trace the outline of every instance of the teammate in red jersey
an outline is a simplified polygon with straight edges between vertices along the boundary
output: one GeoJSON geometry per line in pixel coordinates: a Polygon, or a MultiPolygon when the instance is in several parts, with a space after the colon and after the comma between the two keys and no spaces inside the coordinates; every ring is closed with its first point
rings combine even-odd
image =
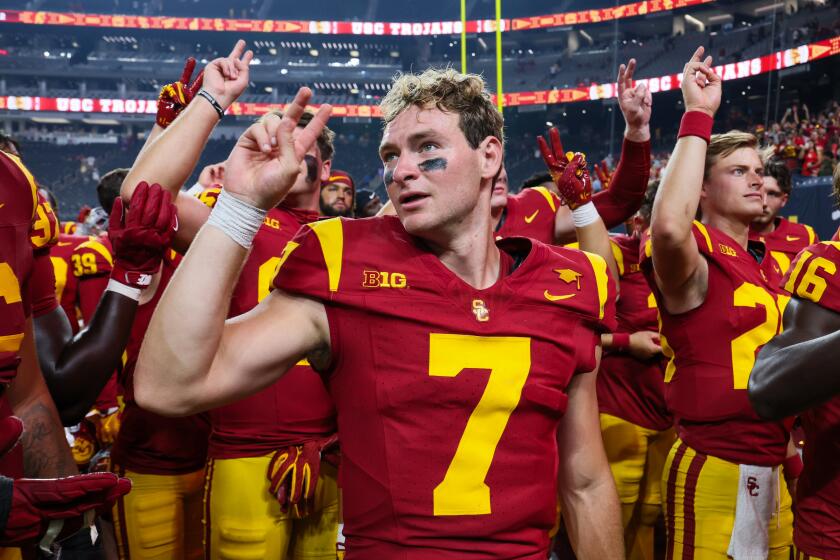
{"type": "MultiPolygon", "coordinates": [[[[42,377],[36,356],[31,317],[32,303],[30,288],[32,269],[32,251],[30,244],[31,228],[36,218],[37,196],[35,181],[20,160],[0,151],[0,187],[3,203],[0,207],[0,307],[0,417],[7,418],[12,413],[21,418],[26,428],[23,433],[22,444],[0,458],[0,473],[13,479],[25,476],[44,478],[71,475],[77,472],[65,440],[56,411],[42,377]]],[[[3,507],[8,516],[0,533],[0,545],[16,544],[39,537],[45,531],[51,515],[45,508],[52,507],[53,518],[72,516],[106,501],[93,495],[86,506],[75,511],[61,499],[39,501],[32,492],[42,491],[46,494],[63,488],[69,492],[77,490],[87,493],[83,479],[72,479],[57,484],[50,481],[22,481],[16,489],[15,483],[3,478],[3,507]],[[7,491],[12,491],[11,512],[6,507],[7,491]]],[[[99,488],[114,488],[119,482],[112,478],[99,488]]],[[[62,523],[49,527],[60,532],[62,523]]],[[[9,425],[4,421],[1,428],[5,431],[9,425]]],[[[75,529],[81,526],[81,520],[76,520],[75,529]]],[[[95,493],[94,486],[87,489],[95,493]]]]}
{"type": "MultiPolygon", "coordinates": [[[[324,104],[305,130],[295,126],[312,92],[302,88],[281,119],[273,117],[248,129],[227,159],[225,190],[157,308],[138,361],[135,390],[139,403],[162,412],[181,414],[234,401],[267,386],[304,356],[327,378],[339,414],[347,558],[403,558],[546,557],[558,483],[573,541],[581,558],[618,557],[621,553],[620,522],[614,484],[598,438],[597,408],[594,390],[599,334],[613,314],[613,286],[602,258],[521,239],[497,249],[490,221],[490,190],[502,162],[502,121],[479,77],[432,69],[421,75],[405,75],[395,83],[382,105],[387,123],[380,150],[388,190],[400,216],[356,221],[337,219],[306,225],[283,253],[273,292],[250,313],[226,322],[228,297],[266,210],[277,205],[304,169],[302,160],[328,119],[330,107],[324,104]],[[171,352],[174,332],[199,343],[171,352]]],[[[211,92],[222,107],[228,106],[247,85],[249,56],[241,43],[221,65],[227,79],[211,92]]],[[[219,118],[212,103],[191,104],[168,131],[203,141],[219,118]]]]}
{"type": "Polygon", "coordinates": [[[793,296],[784,313],[785,331],[762,348],[752,372],[749,385],[750,398],[759,414],[767,418],[778,418],[799,412],[805,434],[804,469],[796,487],[796,519],[794,538],[798,558],[815,560],[840,558],[840,527],[836,521],[840,516],[840,442],[836,436],[840,423],[840,398],[829,391],[821,380],[836,376],[836,369],[829,366],[836,351],[840,329],[840,242],[820,242],[805,249],[796,258],[781,285],[793,296]],[[812,393],[812,398],[803,398],[803,393],[812,393]]]}
{"type": "MultiPolygon", "coordinates": [[[[594,194],[592,199],[607,228],[612,228],[628,220],[638,209],[644,196],[650,172],[650,130],[649,126],[652,104],[652,95],[643,83],[632,86],[636,63],[635,59],[631,59],[626,66],[622,63],[617,76],[619,106],[624,117],[626,126],[621,158],[613,175],[610,187],[594,194]]],[[[544,187],[525,189],[516,195],[507,194],[507,180],[497,182],[493,189],[492,212],[496,234],[500,237],[522,236],[548,243],[568,243],[574,241],[574,226],[569,209],[560,204],[559,198],[544,187]]]]}
{"type": "MultiPolygon", "coordinates": [[[[283,379],[250,398],[210,411],[212,430],[208,455],[205,521],[207,558],[220,558],[227,554],[253,555],[257,550],[276,557],[334,558],[338,523],[338,494],[335,467],[321,464],[320,456],[305,453],[331,438],[335,432],[335,411],[322,381],[306,363],[300,363],[283,379]],[[298,485],[307,470],[312,474],[304,490],[298,485]]],[[[306,169],[283,202],[267,213],[232,296],[228,316],[234,317],[249,311],[268,295],[272,278],[285,246],[301,225],[317,220],[322,182],[329,180],[333,149],[332,132],[325,128],[312,149],[305,155],[306,169]]],[[[139,156],[126,182],[127,188],[135,181],[152,173],[156,180],[170,186],[174,195],[193,169],[202,144],[195,136],[188,142],[178,137],[180,129],[177,119],[154,145],[139,156]]],[[[182,247],[188,246],[200,224],[207,220],[209,209],[195,206],[195,200],[183,195],[178,201],[188,209],[181,217],[183,235],[178,237],[182,247]]],[[[211,87],[224,82],[220,68],[211,64],[205,71],[204,86],[211,87]]],[[[211,188],[198,196],[206,203],[212,203],[221,190],[211,188]]],[[[312,115],[307,113],[299,124],[301,131],[312,115]]],[[[275,113],[263,118],[276,118],[281,114],[275,113]]]]}
{"type": "Polygon", "coordinates": [[[790,221],[777,215],[787,203],[791,195],[792,187],[790,171],[782,160],[763,154],[765,174],[763,183],[766,197],[762,215],[751,224],[750,239],[762,241],[770,255],[778,264],[783,274],[789,269],[791,261],[802,249],[819,240],[811,226],[790,221]]]}
{"type": "Polygon", "coordinates": [[[757,350],[781,330],[780,313],[787,299],[777,289],[780,274],[774,259],[765,257],[762,244],[748,241],[749,224],[764,211],[763,168],[753,135],[735,131],[711,137],[712,120],[721,100],[721,80],[699,47],[685,67],[682,88],[686,110],[678,140],[654,203],[649,242],[645,245],[642,265],[657,299],[661,320],[661,344],[670,360],[665,373],[665,392],[668,408],[675,416],[678,439],[669,455],[663,472],[668,558],[687,557],[695,558],[748,557],[788,558],[791,537],[790,497],[784,484],[779,491],[779,466],[796,451],[789,443],[790,423],[764,421],[756,415],[745,393],[757,350]],[[699,205],[704,223],[692,221],[699,205]]]}
{"type": "Polygon", "coordinates": [[[625,548],[628,558],[654,558],[654,527],[662,509],[660,486],[663,466],[674,440],[673,421],[665,403],[664,390],[665,360],[660,347],[656,301],[639,265],[641,239],[649,224],[653,201],[659,183],[654,181],[649,188],[639,212],[633,219],[629,235],[619,235],[610,237],[617,249],[621,296],[617,305],[618,331],[601,336],[605,350],[597,380],[598,400],[604,444],[621,500],[625,535],[625,548]]]}

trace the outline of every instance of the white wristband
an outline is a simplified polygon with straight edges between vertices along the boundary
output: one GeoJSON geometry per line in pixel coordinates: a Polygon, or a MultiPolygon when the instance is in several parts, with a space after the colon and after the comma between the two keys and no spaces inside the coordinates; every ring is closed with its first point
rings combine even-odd
{"type": "Polygon", "coordinates": [[[591,201],[580,206],[572,211],[572,215],[575,227],[576,228],[581,228],[592,224],[600,219],[600,216],[594,204],[591,201]]]}
{"type": "Polygon", "coordinates": [[[253,206],[229,194],[222,188],[206,224],[216,227],[238,244],[248,250],[253,243],[253,239],[263,222],[268,211],[253,206]]]}
{"type": "Polygon", "coordinates": [[[126,285],[112,278],[110,279],[106,288],[106,291],[111,291],[122,295],[135,301],[139,301],[141,292],[141,289],[126,285]]]}

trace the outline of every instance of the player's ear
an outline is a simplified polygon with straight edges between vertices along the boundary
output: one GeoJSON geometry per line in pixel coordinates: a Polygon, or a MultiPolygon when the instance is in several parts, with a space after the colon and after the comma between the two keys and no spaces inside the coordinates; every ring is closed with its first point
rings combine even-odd
{"type": "Polygon", "coordinates": [[[320,173],[320,180],[322,185],[326,183],[329,179],[331,171],[331,164],[332,164],[331,160],[327,160],[322,162],[320,173]]]}
{"type": "Polygon", "coordinates": [[[503,148],[499,139],[494,136],[488,136],[482,141],[477,150],[481,175],[482,179],[492,179],[498,175],[503,162],[503,148]]]}

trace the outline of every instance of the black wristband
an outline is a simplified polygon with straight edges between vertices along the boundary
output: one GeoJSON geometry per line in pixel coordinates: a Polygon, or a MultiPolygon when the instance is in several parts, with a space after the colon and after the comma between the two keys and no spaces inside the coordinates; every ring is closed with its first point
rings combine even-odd
{"type": "Polygon", "coordinates": [[[12,507],[13,493],[14,489],[13,484],[13,479],[0,475],[0,532],[5,529],[12,507]]]}
{"type": "Polygon", "coordinates": [[[218,115],[220,120],[224,117],[224,110],[215,98],[210,93],[203,89],[200,89],[197,94],[198,95],[206,99],[213,107],[216,111],[218,115]]]}

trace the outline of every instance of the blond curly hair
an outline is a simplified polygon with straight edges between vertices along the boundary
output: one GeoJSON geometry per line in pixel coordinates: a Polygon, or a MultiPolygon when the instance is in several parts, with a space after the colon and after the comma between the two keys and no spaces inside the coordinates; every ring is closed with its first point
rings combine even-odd
{"type": "Polygon", "coordinates": [[[504,145],[504,124],[502,115],[494,106],[483,78],[475,74],[462,74],[451,68],[429,68],[420,74],[406,73],[397,74],[394,79],[391,88],[380,104],[385,127],[401,113],[412,106],[427,108],[434,107],[442,111],[459,114],[459,127],[464,134],[470,146],[475,149],[489,136],[495,137],[504,145]]]}

